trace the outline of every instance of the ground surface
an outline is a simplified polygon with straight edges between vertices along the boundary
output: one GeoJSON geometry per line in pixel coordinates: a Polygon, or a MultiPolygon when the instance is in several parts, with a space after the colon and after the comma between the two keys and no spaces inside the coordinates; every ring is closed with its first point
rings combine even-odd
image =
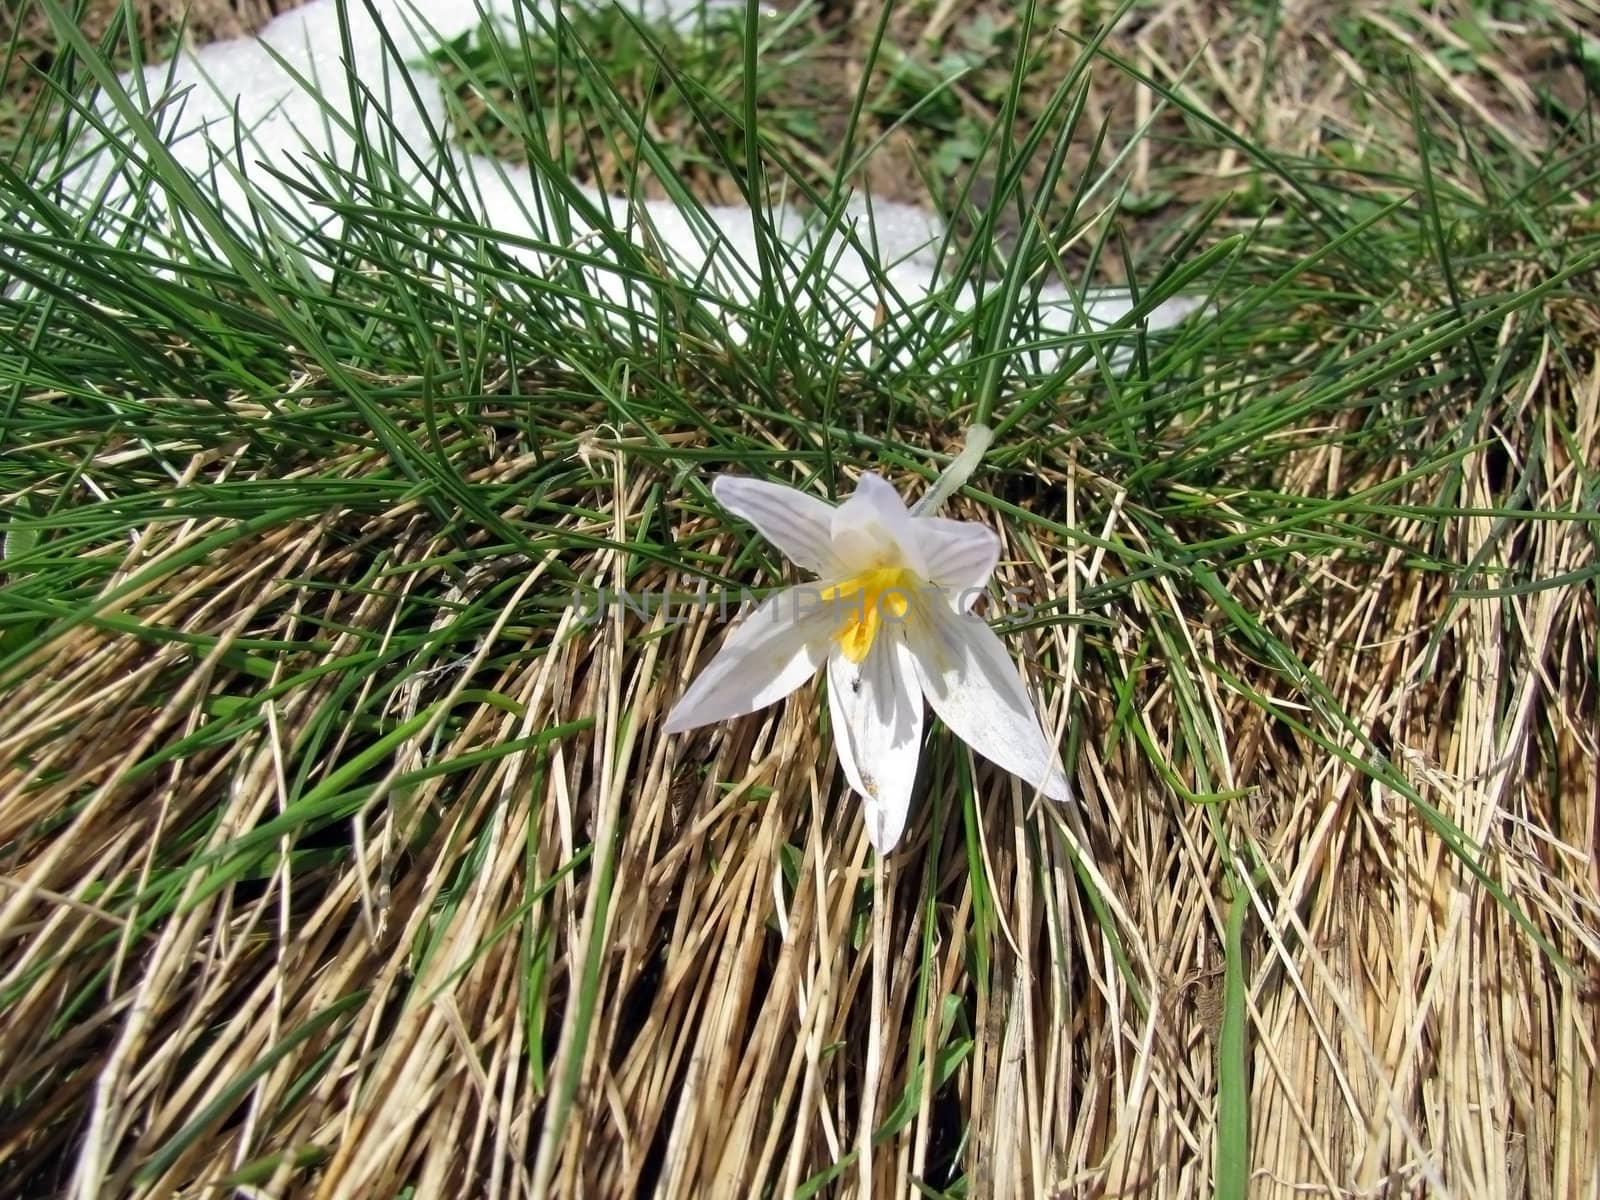
{"type": "MultiPolygon", "coordinates": [[[[1214,309],[1116,371],[1088,352],[1073,373],[1030,375],[1011,325],[982,326],[987,352],[957,369],[848,367],[788,309],[748,344],[719,343],[684,291],[664,285],[655,338],[633,342],[569,323],[563,294],[490,257],[465,295],[397,265],[426,212],[387,216],[379,184],[359,194],[372,236],[333,285],[215,265],[160,283],[145,258],[83,250],[77,226],[0,234],[1,270],[37,272],[0,310],[0,498],[7,514],[0,636],[0,1192],[21,1196],[940,1196],[1593,1196],[1600,1174],[1600,781],[1596,721],[1600,424],[1595,9],[1584,5],[1133,5],[1087,64],[1082,43],[1109,11],[938,4],[878,10],[832,5],[770,15],[755,96],[769,190],[826,189],[833,174],[948,213],[989,281],[1038,227],[1050,277],[1141,284],[1195,262],[1214,309]],[[748,720],[668,738],[660,719],[722,634],[714,613],[580,622],[574,590],[780,584],[793,573],[704,490],[715,470],[768,474],[836,495],[864,468],[918,491],[981,414],[1001,435],[956,513],[1003,530],[1002,584],[1049,602],[1006,630],[1079,792],[1075,807],[1052,808],[933,728],[917,808],[897,853],[876,862],[836,765],[818,684],[748,720]],[[882,154],[837,168],[849,131],[882,154]]],[[[577,11],[523,47],[469,37],[444,57],[455,134],[621,193],[747,198],[745,43],[726,29],[672,39],[577,11]]],[[[67,57],[42,7],[22,6],[0,115],[7,211],[46,212],[51,169],[29,120],[67,57]]],[[[208,8],[189,22],[192,38],[232,34],[265,14],[208,8]]],[[[138,5],[149,44],[171,43],[171,12],[138,5]]]]}

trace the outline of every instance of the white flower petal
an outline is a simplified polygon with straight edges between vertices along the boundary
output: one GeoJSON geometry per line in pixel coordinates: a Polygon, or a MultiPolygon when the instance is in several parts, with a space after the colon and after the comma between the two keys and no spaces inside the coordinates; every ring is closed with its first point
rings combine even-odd
{"type": "Polygon", "coordinates": [[[891,852],[903,833],[918,767],[923,725],[923,704],[911,656],[901,637],[881,632],[860,665],[838,653],[828,660],[830,710],[839,759],[852,788],[863,797],[865,819],[870,841],[879,856],[891,852]]]}
{"type": "Polygon", "coordinates": [[[851,575],[893,565],[904,565],[921,578],[927,578],[915,536],[912,531],[912,519],[902,499],[892,486],[880,477],[870,473],[862,476],[853,495],[832,511],[832,548],[845,573],[851,575]]]}
{"type": "Polygon", "coordinates": [[[980,617],[957,613],[943,605],[929,605],[920,615],[925,618],[908,626],[918,678],[932,708],[950,730],[982,756],[1037,787],[1048,797],[1062,802],[1070,798],[1070,788],[1056,752],[1045,735],[1019,673],[998,637],[980,617]]]}
{"type": "Polygon", "coordinates": [[[913,519],[911,527],[927,572],[926,578],[936,587],[949,593],[952,604],[959,602],[959,611],[966,612],[984,588],[993,572],[1000,553],[1000,539],[992,529],[975,522],[930,517],[913,519]]]}
{"type": "Polygon", "coordinates": [[[772,595],[727,636],[721,648],[670,711],[664,731],[674,733],[748,714],[786,697],[819,670],[832,647],[833,616],[796,595],[798,589],[789,589],[772,595]]]}
{"type": "Polygon", "coordinates": [[[816,574],[832,576],[842,574],[831,547],[833,506],[813,495],[781,484],[745,477],[723,475],[716,478],[712,485],[713,495],[726,509],[753,525],[759,533],[799,566],[816,574]]]}

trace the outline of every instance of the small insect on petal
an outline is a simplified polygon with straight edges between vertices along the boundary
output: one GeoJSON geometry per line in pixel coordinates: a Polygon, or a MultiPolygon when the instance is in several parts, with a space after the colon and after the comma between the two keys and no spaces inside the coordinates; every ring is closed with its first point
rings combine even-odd
{"type": "Polygon", "coordinates": [[[837,752],[847,780],[863,800],[867,829],[875,850],[883,855],[899,841],[909,811],[920,755],[924,713],[923,699],[915,683],[914,668],[904,642],[896,638],[879,638],[862,664],[852,664],[841,654],[830,657],[828,695],[837,752]]]}

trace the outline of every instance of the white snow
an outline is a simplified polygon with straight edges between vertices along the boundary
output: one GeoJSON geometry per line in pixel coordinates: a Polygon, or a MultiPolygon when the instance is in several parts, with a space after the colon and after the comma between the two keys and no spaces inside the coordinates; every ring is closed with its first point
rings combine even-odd
{"type": "MultiPolygon", "coordinates": [[[[348,31],[342,34],[335,0],[314,0],[272,21],[257,37],[210,44],[124,81],[144,112],[153,114],[180,164],[217,196],[237,230],[251,230],[252,192],[337,237],[339,219],[272,175],[269,166],[300,180],[329,168],[354,169],[356,142],[348,130],[352,109],[343,52],[348,37],[354,76],[384,100],[384,118],[399,136],[392,139],[377,116],[365,117],[372,144],[432,147],[445,119],[441,86],[430,70],[409,68],[440,44],[478,26],[481,10],[461,0],[375,0],[376,21],[361,0],[346,5],[348,31]]],[[[836,229],[825,245],[827,312],[814,315],[844,331],[862,357],[868,356],[885,284],[910,308],[926,301],[941,287],[935,252],[942,229],[934,216],[916,207],[857,198],[848,211],[861,247],[877,247],[874,263],[836,229]]],[[[756,235],[748,208],[708,207],[712,230],[667,202],[610,199],[586,194],[637,242],[660,252],[669,268],[719,294],[735,309],[757,295],[756,235]]],[[[448,168],[460,173],[477,223],[541,250],[505,241],[506,250],[534,271],[547,271],[561,250],[604,255],[606,240],[576,218],[571,242],[558,248],[534,198],[541,185],[525,168],[456,151],[448,168]]],[[[84,164],[72,181],[85,196],[104,191],[103,212],[130,204],[132,185],[110,151],[102,151],[84,164]]],[[[645,302],[641,288],[596,265],[583,272],[589,287],[626,311],[645,302]]],[[[1065,290],[1045,289],[1040,331],[1067,335],[1078,326],[1065,290]]],[[[781,213],[778,228],[799,267],[816,247],[816,234],[796,211],[781,213]]],[[[699,0],[635,0],[634,11],[659,22],[692,19],[700,13],[699,0]]],[[[1099,291],[1089,298],[1087,316],[1094,327],[1115,322],[1131,308],[1126,293],[1099,291]]],[[[1199,302],[1179,297],[1160,306],[1147,317],[1150,329],[1168,328],[1194,310],[1199,302]]],[[[414,164],[401,155],[392,169],[414,184],[440,164],[414,164]]],[[[489,19],[508,20],[515,0],[479,0],[489,19]]],[[[975,302],[970,287],[952,299],[958,309],[975,302]]],[[[306,269],[325,276],[326,266],[313,258],[306,269]]],[[[1047,370],[1060,352],[1040,356],[1047,370]]],[[[744,333],[729,319],[734,337],[744,333]]]]}

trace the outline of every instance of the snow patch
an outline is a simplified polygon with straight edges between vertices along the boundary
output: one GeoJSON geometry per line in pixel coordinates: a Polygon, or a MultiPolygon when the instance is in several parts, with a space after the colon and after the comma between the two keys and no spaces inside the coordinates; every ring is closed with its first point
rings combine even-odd
{"type": "MultiPolygon", "coordinates": [[[[413,185],[427,187],[427,175],[441,168],[435,146],[446,117],[438,78],[419,65],[434,48],[477,27],[483,19],[509,23],[516,0],[481,0],[481,9],[452,0],[378,0],[370,7],[351,0],[342,25],[335,0],[316,0],[270,21],[257,38],[213,43],[124,81],[140,108],[155,121],[180,165],[217,197],[236,230],[252,230],[252,193],[293,215],[298,224],[338,239],[342,222],[278,177],[358,170],[353,112],[362,111],[370,146],[408,146],[429,156],[419,163],[393,154],[387,168],[413,185]],[[351,103],[351,75],[381,100],[381,115],[351,103]]],[[[942,287],[936,253],[944,229],[934,216],[914,206],[856,199],[841,226],[822,234],[793,210],[778,213],[778,234],[794,250],[784,274],[791,285],[808,256],[820,251],[824,287],[806,286],[830,311],[815,312],[866,358],[883,311],[924,303],[942,287]]],[[[756,231],[748,208],[708,206],[703,219],[668,202],[623,200],[585,191],[587,197],[635,242],[658,254],[675,273],[719,294],[730,313],[755,300],[759,278],[756,231]]],[[[504,242],[507,251],[533,271],[550,271],[562,250],[600,254],[607,243],[590,224],[575,219],[575,235],[565,247],[554,246],[538,202],[539,181],[526,168],[453,151],[447,169],[458,172],[475,221],[504,236],[544,248],[504,242]]],[[[69,179],[82,196],[100,195],[101,211],[126,211],[135,194],[126,165],[112,149],[101,149],[69,179]]],[[[585,266],[587,285],[625,312],[642,303],[641,287],[604,266],[585,266]]],[[[1080,325],[1067,291],[1054,286],[1041,296],[1040,334],[1071,335],[1080,325]]],[[[701,0],[649,0],[633,9],[650,21],[682,23],[702,15],[701,0]]],[[[1127,293],[1103,290],[1085,301],[1090,327],[1112,325],[1132,308],[1127,293]]],[[[1175,298],[1148,315],[1150,329],[1168,328],[1195,310],[1199,301],[1175,298]]],[[[977,301],[972,288],[944,300],[961,310],[977,301]]],[[[539,0],[525,10],[532,26],[547,0],[539,0]]],[[[101,101],[112,128],[121,124],[109,100],[101,101]]],[[[1039,356],[1045,370],[1059,359],[1059,349],[1039,356]]],[[[307,269],[326,277],[326,265],[312,258],[307,269]]],[[[744,336],[736,318],[729,318],[730,333],[744,336]]]]}

